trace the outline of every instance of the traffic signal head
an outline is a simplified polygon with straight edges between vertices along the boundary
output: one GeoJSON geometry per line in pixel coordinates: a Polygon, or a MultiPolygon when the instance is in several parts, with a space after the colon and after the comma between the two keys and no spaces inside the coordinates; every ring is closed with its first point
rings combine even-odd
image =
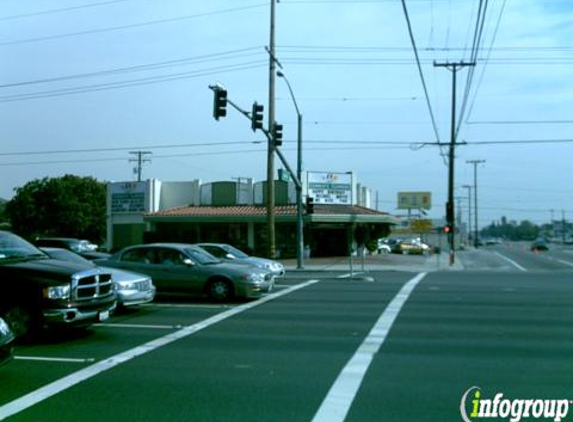
{"type": "Polygon", "coordinates": [[[260,105],[256,102],[255,102],[252,107],[251,124],[252,130],[256,132],[256,129],[262,129],[263,127],[263,116],[264,106],[260,105]]]}
{"type": "Polygon", "coordinates": [[[225,117],[227,112],[226,108],[227,106],[227,90],[220,88],[216,88],[214,91],[214,104],[213,115],[216,120],[219,120],[220,117],[225,117]]]}
{"type": "Polygon", "coordinates": [[[277,147],[282,145],[282,141],[283,135],[282,130],[283,132],[283,126],[275,122],[273,126],[273,135],[274,145],[277,147]]]}
{"type": "Polygon", "coordinates": [[[306,199],[306,213],[309,214],[313,214],[314,212],[314,201],[313,197],[307,196],[306,199]]]}

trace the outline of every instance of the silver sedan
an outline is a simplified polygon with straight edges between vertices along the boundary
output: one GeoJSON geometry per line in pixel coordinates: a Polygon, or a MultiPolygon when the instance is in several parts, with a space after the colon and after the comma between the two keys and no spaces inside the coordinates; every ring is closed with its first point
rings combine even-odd
{"type": "MultiPolygon", "coordinates": [[[[118,295],[118,306],[123,307],[130,307],[150,302],[154,299],[156,292],[156,288],[149,276],[144,274],[112,268],[105,268],[112,273],[112,279],[116,286],[118,295]]],[[[97,265],[73,252],[62,248],[42,247],[41,250],[53,259],[75,262],[79,262],[96,267],[97,265]]]]}

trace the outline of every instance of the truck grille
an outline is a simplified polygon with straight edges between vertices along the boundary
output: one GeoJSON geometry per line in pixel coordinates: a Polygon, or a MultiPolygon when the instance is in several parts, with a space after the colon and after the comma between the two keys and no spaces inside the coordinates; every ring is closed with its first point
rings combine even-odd
{"type": "Polygon", "coordinates": [[[78,301],[91,299],[105,297],[113,293],[113,288],[112,277],[110,273],[104,273],[97,270],[91,270],[78,273],[73,276],[73,298],[78,301]]]}

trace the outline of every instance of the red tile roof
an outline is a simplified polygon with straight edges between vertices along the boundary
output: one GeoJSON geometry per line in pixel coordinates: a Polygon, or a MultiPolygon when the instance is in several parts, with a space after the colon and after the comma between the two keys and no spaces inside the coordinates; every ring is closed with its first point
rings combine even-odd
{"type": "MultiPolygon", "coordinates": [[[[156,212],[146,214],[147,217],[257,217],[266,216],[267,211],[265,206],[238,205],[236,206],[182,206],[156,212]]],[[[355,215],[378,216],[389,216],[388,213],[382,212],[359,206],[341,205],[330,205],[314,204],[314,215],[355,215]]],[[[275,206],[275,216],[296,216],[296,205],[288,205],[286,206],[275,206]]]]}

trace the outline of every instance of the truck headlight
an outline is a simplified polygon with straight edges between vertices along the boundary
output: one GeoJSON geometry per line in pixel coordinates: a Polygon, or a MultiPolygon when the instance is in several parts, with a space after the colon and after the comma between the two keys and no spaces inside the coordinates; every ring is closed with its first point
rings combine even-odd
{"type": "Polygon", "coordinates": [[[43,289],[43,297],[47,299],[53,299],[51,300],[62,299],[68,299],[70,296],[70,285],[62,285],[58,286],[47,287],[43,289]]]}

